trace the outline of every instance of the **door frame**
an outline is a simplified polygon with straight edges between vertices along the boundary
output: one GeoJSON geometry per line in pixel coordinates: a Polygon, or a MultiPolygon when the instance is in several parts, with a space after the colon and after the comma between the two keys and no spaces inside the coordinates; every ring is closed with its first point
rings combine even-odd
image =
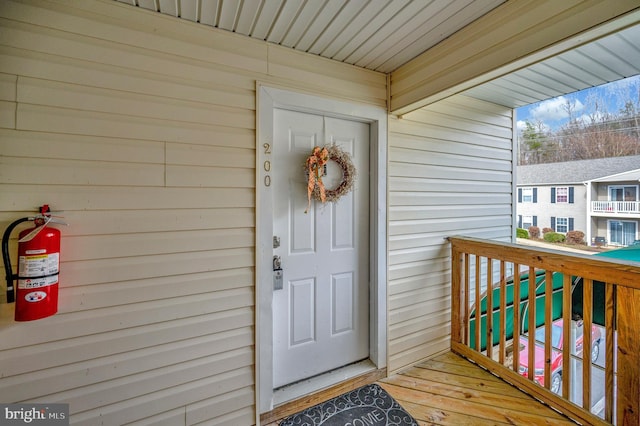
{"type": "Polygon", "coordinates": [[[311,94],[297,92],[258,82],[256,88],[257,104],[256,155],[256,250],[255,256],[256,308],[255,352],[256,356],[256,396],[257,416],[273,409],[273,389],[272,298],[273,292],[271,263],[262,261],[265,255],[272,252],[273,227],[271,214],[263,214],[272,211],[272,196],[261,196],[273,190],[272,186],[265,186],[270,178],[265,161],[270,161],[269,154],[265,153],[264,144],[272,144],[273,132],[273,109],[285,109],[368,123],[370,127],[370,157],[369,161],[370,183],[370,197],[369,201],[370,223],[369,251],[370,255],[369,312],[369,359],[379,369],[387,366],[387,153],[387,112],[385,108],[333,99],[311,94]]]}

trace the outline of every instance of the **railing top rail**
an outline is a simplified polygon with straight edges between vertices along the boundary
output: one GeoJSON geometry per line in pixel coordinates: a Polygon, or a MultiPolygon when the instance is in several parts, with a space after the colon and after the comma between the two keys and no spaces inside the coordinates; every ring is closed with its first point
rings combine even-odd
{"type": "Polygon", "coordinates": [[[532,266],[539,269],[543,269],[568,274],[598,281],[613,283],[635,289],[640,289],[640,262],[636,262],[618,259],[575,253],[552,249],[525,246],[516,244],[463,236],[453,236],[447,238],[452,245],[452,250],[465,253],[470,253],[497,260],[502,260],[519,264],[532,266]]]}

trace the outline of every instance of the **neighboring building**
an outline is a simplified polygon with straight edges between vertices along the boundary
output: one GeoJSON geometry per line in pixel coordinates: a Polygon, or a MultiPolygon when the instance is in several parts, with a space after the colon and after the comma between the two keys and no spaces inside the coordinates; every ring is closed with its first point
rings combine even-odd
{"type": "Polygon", "coordinates": [[[572,230],[579,230],[585,232],[585,240],[593,244],[600,243],[617,246],[626,246],[639,239],[640,219],[640,155],[589,160],[521,166],[517,167],[517,215],[518,227],[527,229],[531,226],[550,228],[559,233],[565,233],[572,230]]]}

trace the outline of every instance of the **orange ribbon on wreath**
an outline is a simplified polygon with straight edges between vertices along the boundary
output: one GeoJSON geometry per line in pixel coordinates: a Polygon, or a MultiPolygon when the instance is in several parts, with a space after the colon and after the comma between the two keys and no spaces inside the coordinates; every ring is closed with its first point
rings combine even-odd
{"type": "Polygon", "coordinates": [[[328,150],[326,148],[322,148],[315,146],[311,155],[306,159],[306,168],[308,172],[308,185],[307,189],[308,193],[308,206],[304,213],[307,213],[310,207],[311,194],[312,194],[316,185],[318,186],[322,202],[325,202],[325,189],[321,175],[321,170],[326,163],[328,162],[329,158],[328,150]]]}

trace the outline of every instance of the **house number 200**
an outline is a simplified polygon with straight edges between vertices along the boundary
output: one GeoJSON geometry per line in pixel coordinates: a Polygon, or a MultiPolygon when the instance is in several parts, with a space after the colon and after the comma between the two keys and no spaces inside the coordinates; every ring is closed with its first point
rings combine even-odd
{"type": "MultiPolygon", "coordinates": [[[[264,152],[267,156],[271,154],[271,146],[268,142],[263,144],[264,152]]],[[[271,164],[269,160],[265,160],[263,164],[264,171],[269,172],[271,169],[271,164]]],[[[269,174],[266,174],[264,178],[264,183],[267,188],[271,185],[271,178],[269,174]]]]}

